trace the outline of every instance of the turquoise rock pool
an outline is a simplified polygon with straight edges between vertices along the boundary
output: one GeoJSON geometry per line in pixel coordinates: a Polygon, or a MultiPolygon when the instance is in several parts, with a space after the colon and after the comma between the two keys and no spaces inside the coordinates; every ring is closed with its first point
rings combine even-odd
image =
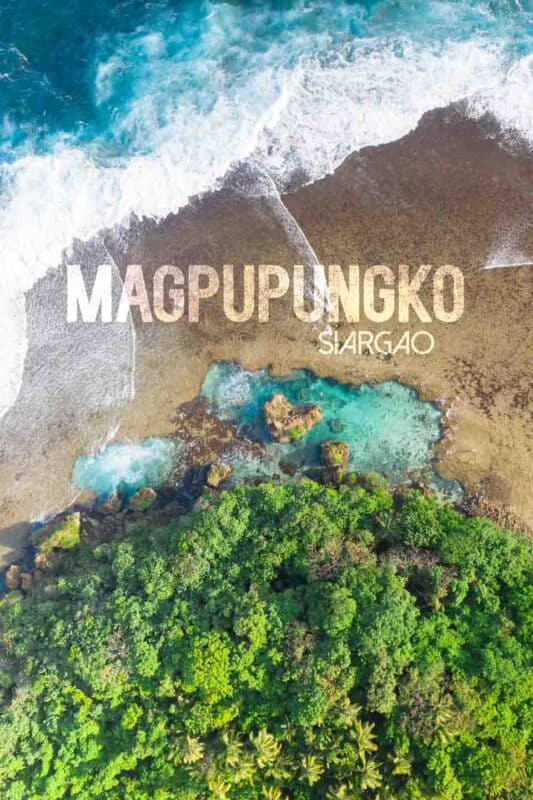
{"type": "MultiPolygon", "coordinates": [[[[426,478],[439,492],[453,496],[460,494],[460,485],[454,481],[445,481],[437,475],[433,467],[435,443],[442,437],[441,412],[435,404],[421,400],[416,390],[395,381],[357,385],[341,383],[330,378],[322,378],[307,370],[296,370],[286,377],[273,377],[267,370],[247,371],[235,362],[221,362],[211,365],[200,391],[212,411],[222,418],[234,422],[243,433],[259,438],[266,443],[267,454],[258,472],[277,475],[280,463],[290,464],[298,470],[319,465],[321,443],[329,438],[346,442],[350,449],[349,467],[355,471],[376,471],[386,475],[392,482],[401,483],[414,474],[426,478]],[[281,392],[293,403],[319,403],[324,418],[299,440],[286,444],[272,443],[263,418],[262,405],[276,392],[281,392]]],[[[255,465],[236,460],[236,473],[252,473],[255,465]]]]}
{"type": "MultiPolygon", "coordinates": [[[[265,443],[266,454],[262,459],[244,457],[239,447],[228,457],[233,466],[233,480],[240,481],[258,477],[287,480],[288,473],[298,474],[320,464],[320,444],[327,439],[345,440],[350,450],[349,468],[357,472],[373,470],[384,474],[395,484],[420,476],[443,495],[456,499],[462,494],[460,484],[440,478],[434,468],[434,446],[441,436],[441,412],[435,404],[421,400],[415,389],[394,381],[375,384],[350,385],[318,376],[308,370],[296,370],[286,377],[273,377],[267,370],[247,371],[235,362],[219,362],[210,366],[201,389],[201,394],[212,413],[235,424],[242,436],[258,439],[265,443]],[[262,406],[276,392],[281,392],[293,403],[318,403],[323,411],[323,420],[298,440],[285,445],[272,441],[264,422],[262,406]]],[[[129,495],[145,484],[157,488],[169,480],[175,467],[184,463],[184,446],[174,439],[151,438],[139,443],[111,444],[94,454],[81,456],[74,467],[73,482],[77,488],[90,489],[103,498],[116,490],[129,495]]]]}

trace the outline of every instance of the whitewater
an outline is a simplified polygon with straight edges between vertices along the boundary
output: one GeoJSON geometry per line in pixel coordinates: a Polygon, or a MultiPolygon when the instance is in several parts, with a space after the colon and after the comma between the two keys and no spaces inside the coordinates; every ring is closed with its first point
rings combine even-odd
{"type": "Polygon", "coordinates": [[[0,27],[4,66],[0,66],[0,236],[2,263],[0,270],[0,417],[14,404],[21,383],[26,347],[25,294],[47,271],[58,267],[74,240],[88,241],[102,230],[127,225],[131,217],[161,219],[185,206],[191,198],[216,188],[234,165],[250,159],[265,174],[267,185],[282,193],[293,181],[312,182],[333,171],[348,154],[366,146],[391,142],[410,132],[426,111],[460,102],[465,113],[476,120],[490,113],[511,140],[533,142],[531,6],[521,2],[480,3],[424,2],[406,3],[402,12],[394,2],[301,2],[284,3],[156,3],[134,17],[135,4],[123,3],[128,25],[101,26],[86,38],[82,69],[76,47],[67,48],[65,59],[78,74],[70,95],[57,75],[57,64],[49,66],[18,45],[15,25],[0,27]],[[21,110],[15,102],[17,84],[37,100],[21,110]],[[87,92],[86,102],[73,109],[71,99],[78,84],[87,92]]]}

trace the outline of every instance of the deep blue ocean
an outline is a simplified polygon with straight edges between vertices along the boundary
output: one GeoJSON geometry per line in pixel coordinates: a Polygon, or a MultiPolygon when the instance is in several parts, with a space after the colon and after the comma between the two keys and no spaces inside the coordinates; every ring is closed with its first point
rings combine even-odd
{"type": "MultiPolygon", "coordinates": [[[[452,70],[460,68],[471,82],[476,59],[483,68],[482,54],[499,52],[500,64],[494,63],[493,90],[511,67],[531,52],[532,6],[527,0],[500,0],[496,2],[436,2],[432,0],[368,0],[361,2],[342,0],[207,2],[192,0],[141,2],[137,0],[76,0],[67,4],[51,0],[3,0],[0,12],[0,61],[1,159],[11,162],[23,154],[48,153],[60,144],[87,147],[101,164],[149,153],[159,144],[161,130],[189,112],[210,115],[218,104],[225,103],[235,112],[240,101],[244,126],[251,114],[257,122],[267,122],[293,71],[330,69],[345,86],[348,101],[355,100],[342,69],[369,69],[365,63],[382,59],[383,81],[380,86],[377,73],[357,99],[371,107],[379,102],[378,91],[387,92],[386,79],[395,77],[398,91],[407,96],[428,87],[402,86],[402,75],[387,74],[387,59],[411,61],[412,78],[424,81],[424,61],[431,54],[452,70]],[[463,63],[453,65],[452,54],[460,44],[466,44],[463,63]]],[[[432,73],[435,106],[445,98],[439,95],[458,77],[432,73]]],[[[489,104],[489,85],[474,80],[471,88],[484,90],[489,104]]]]}
{"type": "Polygon", "coordinates": [[[532,69],[532,0],[467,1],[435,0],[295,0],[288,2],[89,0],[3,0],[0,6],[0,243],[3,251],[0,272],[0,415],[13,403],[19,388],[26,345],[24,294],[49,268],[54,268],[75,237],[84,240],[135,215],[160,218],[186,204],[191,197],[214,187],[234,163],[251,158],[282,191],[294,174],[311,181],[331,172],[349,153],[364,146],[392,141],[408,133],[427,110],[463,100],[465,112],[475,118],[490,112],[510,134],[533,139],[532,69]]]}

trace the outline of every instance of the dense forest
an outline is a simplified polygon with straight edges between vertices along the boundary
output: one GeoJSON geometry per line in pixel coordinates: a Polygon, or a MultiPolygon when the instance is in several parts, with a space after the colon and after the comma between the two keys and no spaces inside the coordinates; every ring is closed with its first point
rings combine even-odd
{"type": "Polygon", "coordinates": [[[217,495],[204,508],[161,529],[148,520],[113,542],[85,538],[58,553],[45,577],[32,590],[8,592],[0,602],[0,796],[5,800],[191,800],[209,798],[234,800],[467,799],[523,800],[530,795],[527,752],[531,707],[531,545],[523,535],[499,529],[486,518],[468,518],[417,490],[392,493],[380,477],[369,475],[336,489],[305,480],[293,484],[235,488],[217,495]]]}

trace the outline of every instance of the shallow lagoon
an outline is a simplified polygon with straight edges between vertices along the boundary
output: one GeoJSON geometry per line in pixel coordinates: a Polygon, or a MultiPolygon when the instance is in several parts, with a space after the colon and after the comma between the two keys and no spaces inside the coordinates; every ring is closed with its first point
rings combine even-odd
{"type": "MultiPolygon", "coordinates": [[[[261,440],[266,445],[266,456],[261,459],[244,458],[238,448],[230,459],[234,468],[233,479],[238,481],[256,477],[287,479],[287,471],[297,473],[319,465],[321,442],[331,438],[345,441],[350,447],[349,468],[357,472],[373,470],[385,474],[393,483],[401,483],[413,477],[422,477],[440,492],[453,498],[460,495],[460,485],[453,481],[444,481],[433,471],[434,446],[441,436],[441,413],[436,405],[422,400],[414,389],[394,381],[375,384],[351,385],[320,377],[307,370],[295,370],[288,377],[272,377],[267,370],[247,371],[235,362],[217,362],[209,368],[200,392],[211,412],[236,425],[241,435],[261,440]],[[284,445],[272,441],[264,422],[261,406],[278,390],[294,403],[318,403],[323,411],[323,419],[299,440],[284,445]]],[[[115,489],[129,495],[145,484],[157,488],[168,481],[174,467],[183,462],[183,448],[173,439],[151,438],[139,443],[110,444],[95,454],[80,457],[75,466],[73,480],[76,488],[91,489],[100,497],[109,496],[115,489]]]]}
{"type": "MultiPolygon", "coordinates": [[[[287,377],[272,377],[267,370],[247,371],[235,362],[220,362],[210,366],[201,391],[211,410],[222,418],[234,422],[241,431],[266,442],[267,455],[259,472],[266,475],[279,474],[279,463],[284,462],[296,468],[307,468],[319,465],[321,443],[329,438],[345,441],[350,447],[349,468],[357,472],[373,470],[382,473],[395,483],[404,482],[411,474],[423,476],[437,489],[445,494],[456,495],[461,489],[456,482],[443,481],[433,470],[434,446],[441,436],[441,413],[436,405],[422,400],[414,389],[394,381],[357,385],[341,383],[330,378],[322,378],[307,370],[295,370],[287,377]],[[262,405],[276,392],[281,392],[293,403],[319,403],[324,418],[299,440],[286,444],[271,442],[262,413],[262,405]]],[[[237,460],[236,466],[239,473],[253,472],[253,465],[237,460]]]]}

